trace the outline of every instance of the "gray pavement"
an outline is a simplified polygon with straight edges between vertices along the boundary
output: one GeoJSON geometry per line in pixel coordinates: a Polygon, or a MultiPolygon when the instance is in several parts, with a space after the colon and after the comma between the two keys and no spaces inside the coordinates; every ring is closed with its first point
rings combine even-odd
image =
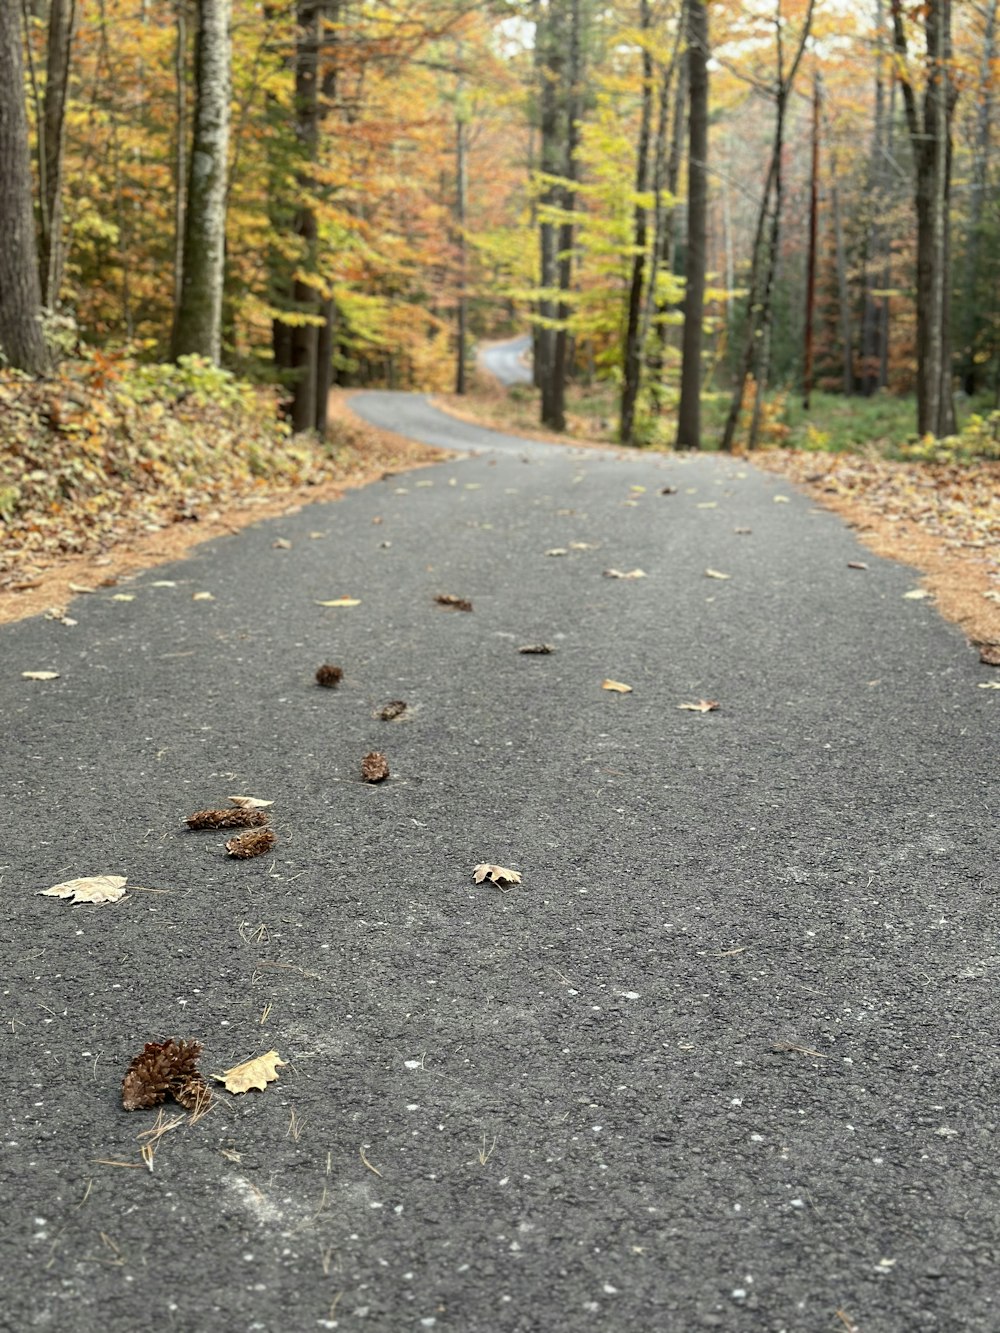
{"type": "Polygon", "coordinates": [[[481,366],[506,386],[531,383],[532,377],[530,363],[531,335],[521,335],[513,339],[480,347],[478,351],[478,360],[481,366]]]}
{"type": "Polygon", "coordinates": [[[5,824],[0,869],[4,1076],[0,1328],[15,1330],[453,1330],[459,1333],[823,1332],[996,1331],[998,1311],[996,705],[988,668],[915,590],[914,572],[866,553],[842,523],[775,478],[737,461],[547,448],[453,423],[407,395],[368,394],[353,401],[369,419],[468,453],[199,547],[191,558],[72,602],[73,628],[42,617],[0,629],[5,824]],[[119,1081],[142,1043],[174,1036],[201,1040],[208,1074],[275,1047],[287,1063],[276,1082],[162,1134],[150,1170],[139,1155],[156,1111],[123,1112],[119,1081]],[[260,860],[228,860],[222,834],[186,832],[183,817],[234,793],[271,799],[278,847],[260,860]],[[132,893],[100,908],[35,895],[58,880],[98,873],[127,874],[132,893]],[[472,881],[481,861],[516,868],[524,879],[507,893],[472,881]],[[358,782],[362,755],[385,751],[393,776],[378,788],[358,782]],[[322,661],[345,668],[337,691],[312,684],[322,661]],[[372,716],[391,698],[410,705],[398,723],[372,716]],[[472,599],[471,615],[439,607],[440,592],[472,599]],[[517,646],[542,640],[553,655],[520,656],[517,646]],[[703,715],[678,707],[705,697],[721,707],[703,715]]]}

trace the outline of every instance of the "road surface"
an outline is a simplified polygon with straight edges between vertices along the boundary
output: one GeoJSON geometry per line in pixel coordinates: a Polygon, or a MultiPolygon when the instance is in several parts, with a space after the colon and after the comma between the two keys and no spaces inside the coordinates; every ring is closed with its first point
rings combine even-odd
{"type": "Polygon", "coordinates": [[[534,446],[435,416],[419,398],[371,393],[353,400],[365,417],[466,454],[200,546],[190,558],[71,601],[72,626],[41,617],[0,629],[5,825],[2,859],[4,1118],[0,1247],[3,1329],[281,1333],[320,1329],[476,1333],[996,1331],[998,1303],[996,694],[974,652],[916,591],[915,573],[867,553],[838,519],[746,463],[534,446]],[[265,1090],[227,1095],[196,1125],[120,1107],[121,1075],[145,1041],[201,1040],[208,1075],[274,1049],[286,1063],[265,1090]],[[274,854],[242,862],[225,856],[225,833],[187,831],[184,817],[240,794],[273,801],[274,854]],[[37,892],[74,876],[127,874],[127,896],[115,904],[78,906],[37,892]],[[479,862],[516,869],[523,880],[506,891],[472,881],[479,862]],[[379,787],[359,782],[362,755],[385,752],[393,775],[379,787]],[[313,684],[321,662],[344,667],[339,689],[313,684]],[[395,723],[373,716],[390,699],[409,705],[395,723]],[[438,605],[439,593],[472,600],[471,614],[438,605]]]}
{"type": "Polygon", "coordinates": [[[530,361],[531,335],[522,335],[514,339],[480,347],[477,358],[481,366],[506,386],[531,383],[532,379],[530,361]]]}

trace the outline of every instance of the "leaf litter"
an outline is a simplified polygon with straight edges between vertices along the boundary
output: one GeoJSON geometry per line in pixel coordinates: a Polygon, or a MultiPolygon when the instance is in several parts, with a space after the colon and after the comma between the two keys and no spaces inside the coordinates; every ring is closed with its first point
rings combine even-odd
{"type": "Polygon", "coordinates": [[[275,1048],[265,1053],[232,1067],[220,1075],[212,1075],[213,1079],[223,1084],[228,1092],[234,1095],[239,1095],[253,1089],[264,1091],[269,1083],[277,1081],[279,1077],[278,1069],[286,1067],[288,1062],[282,1061],[279,1053],[275,1048]]]}
{"type": "Polygon", "coordinates": [[[475,883],[480,884],[488,880],[499,888],[504,889],[521,882],[521,873],[505,867],[490,863],[480,863],[474,867],[473,874],[475,883]]]}

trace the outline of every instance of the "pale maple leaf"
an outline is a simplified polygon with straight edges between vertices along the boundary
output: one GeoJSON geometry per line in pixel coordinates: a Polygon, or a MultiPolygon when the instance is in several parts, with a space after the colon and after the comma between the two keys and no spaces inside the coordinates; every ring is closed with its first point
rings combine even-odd
{"type": "Polygon", "coordinates": [[[481,863],[474,867],[473,873],[475,881],[478,885],[488,878],[493,883],[502,888],[508,885],[521,883],[521,876],[519,872],[497,865],[489,863],[481,863]]]}
{"type": "Polygon", "coordinates": [[[74,879],[60,883],[47,889],[39,891],[39,895],[69,898],[74,902],[87,902],[98,904],[117,901],[125,895],[124,887],[127,877],[114,875],[101,875],[74,879]]]}
{"type": "Polygon", "coordinates": [[[282,1061],[277,1050],[273,1050],[253,1058],[229,1069],[221,1075],[211,1075],[215,1080],[223,1083],[227,1091],[235,1095],[241,1094],[253,1089],[264,1090],[268,1083],[276,1081],[279,1077],[277,1069],[286,1066],[287,1062],[282,1061]]]}

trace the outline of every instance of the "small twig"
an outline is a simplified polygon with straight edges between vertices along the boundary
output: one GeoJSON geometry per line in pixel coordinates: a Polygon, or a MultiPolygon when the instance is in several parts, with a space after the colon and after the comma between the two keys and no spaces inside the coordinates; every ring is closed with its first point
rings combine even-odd
{"type": "Polygon", "coordinates": [[[138,1163],[109,1159],[91,1159],[92,1163],[131,1169],[141,1169],[142,1164],[138,1163]]]}
{"type": "Polygon", "coordinates": [[[785,1042],[774,1042],[772,1048],[776,1051],[780,1051],[795,1052],[818,1058],[830,1058],[827,1054],[797,1044],[785,1042]]]}
{"type": "Polygon", "coordinates": [[[363,1145],[359,1150],[360,1159],[365,1166],[375,1174],[381,1178],[383,1177],[383,1173],[369,1161],[365,1154],[363,1145]]]}
{"type": "Polygon", "coordinates": [[[835,1313],[837,1318],[842,1322],[849,1333],[860,1333],[859,1327],[843,1310],[838,1308],[835,1313]]]}

